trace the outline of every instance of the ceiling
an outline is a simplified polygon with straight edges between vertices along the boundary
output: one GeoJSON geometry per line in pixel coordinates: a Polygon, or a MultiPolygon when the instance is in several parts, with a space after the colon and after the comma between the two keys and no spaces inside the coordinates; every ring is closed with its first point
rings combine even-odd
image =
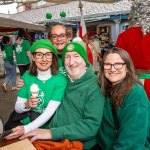
{"type": "MultiPolygon", "coordinates": [[[[32,3],[40,1],[41,0],[0,0],[0,5],[4,5],[14,3],[24,3],[24,4],[28,3],[32,3]]],[[[43,0],[45,1],[58,4],[67,3],[73,1],[81,1],[79,0],[43,0]]],[[[112,3],[120,1],[121,0],[83,0],[86,1],[90,2],[103,3],[112,3]]]]}

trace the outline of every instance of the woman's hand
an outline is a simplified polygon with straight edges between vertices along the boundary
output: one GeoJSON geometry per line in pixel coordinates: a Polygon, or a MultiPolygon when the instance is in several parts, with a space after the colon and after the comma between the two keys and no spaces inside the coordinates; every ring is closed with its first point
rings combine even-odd
{"type": "Polygon", "coordinates": [[[38,104],[38,98],[34,96],[31,96],[29,100],[25,103],[27,109],[32,108],[36,108],[38,104]]]}
{"type": "Polygon", "coordinates": [[[36,129],[34,130],[29,132],[20,137],[19,139],[22,140],[28,137],[31,137],[30,141],[33,142],[34,142],[34,141],[39,139],[40,140],[51,140],[52,139],[52,135],[51,130],[45,129],[36,129]]]}
{"type": "Polygon", "coordinates": [[[21,86],[24,86],[24,81],[21,79],[20,78],[17,82],[17,88],[18,90],[23,87],[21,86]]]}
{"type": "Polygon", "coordinates": [[[5,139],[9,140],[12,139],[17,138],[23,135],[24,135],[24,126],[18,126],[12,129],[14,131],[12,133],[5,137],[5,139]]]}

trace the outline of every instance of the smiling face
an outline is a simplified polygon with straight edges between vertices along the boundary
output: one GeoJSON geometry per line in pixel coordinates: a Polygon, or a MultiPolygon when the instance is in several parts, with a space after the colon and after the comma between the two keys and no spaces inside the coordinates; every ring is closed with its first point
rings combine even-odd
{"type": "Polygon", "coordinates": [[[51,33],[51,35],[50,39],[54,46],[57,48],[59,56],[60,55],[62,55],[62,51],[66,45],[68,41],[68,37],[67,39],[66,33],[66,29],[62,26],[60,25],[56,25],[52,27],[51,31],[50,35],[51,33]],[[58,39],[55,39],[56,36],[58,36],[58,39]],[[53,34],[55,36],[53,39],[53,34]],[[65,35],[66,37],[64,37],[65,35]]]}
{"type": "Polygon", "coordinates": [[[65,59],[64,64],[65,62],[65,67],[68,73],[71,78],[72,79],[74,80],[79,78],[79,77],[83,75],[86,70],[87,66],[86,68],[86,64],[83,58],[76,52],[67,52],[65,55],[65,59]]]}
{"type": "Polygon", "coordinates": [[[104,71],[105,76],[112,84],[113,85],[114,85],[121,82],[126,76],[127,72],[127,68],[125,64],[123,63],[125,63],[123,59],[121,58],[119,54],[115,53],[111,53],[107,55],[105,59],[104,64],[111,64],[111,65],[111,67],[111,68],[107,70],[105,68],[104,71]],[[122,64],[122,65],[121,69],[116,69],[115,69],[114,65],[112,65],[113,64],[117,64],[116,68],[118,67],[118,64],[122,64]]]}
{"type": "Polygon", "coordinates": [[[51,66],[52,62],[52,52],[49,50],[45,48],[40,48],[36,50],[32,57],[32,60],[36,62],[35,63],[37,67],[40,71],[44,71],[48,70],[51,66]],[[41,55],[42,55],[44,56],[42,58],[41,59],[41,55]],[[45,55],[44,55],[43,54],[47,54],[45,55]]]}

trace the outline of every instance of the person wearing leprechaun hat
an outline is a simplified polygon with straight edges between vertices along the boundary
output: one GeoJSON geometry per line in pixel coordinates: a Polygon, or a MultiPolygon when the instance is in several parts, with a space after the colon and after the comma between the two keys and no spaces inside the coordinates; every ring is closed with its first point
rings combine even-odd
{"type": "MultiPolygon", "coordinates": [[[[56,48],[58,51],[58,58],[59,72],[64,75],[66,76],[66,70],[65,70],[63,65],[62,64],[62,52],[64,48],[68,42],[66,27],[61,23],[54,23],[56,24],[52,24],[49,30],[49,38],[52,43],[56,48]]],[[[24,85],[24,83],[22,79],[19,79],[17,83],[17,87],[20,88],[24,85]]]]}
{"type": "MultiPolygon", "coordinates": [[[[61,23],[55,23],[53,24],[52,24],[49,30],[49,38],[52,43],[56,48],[58,51],[58,55],[59,71],[60,73],[66,76],[66,70],[65,70],[63,65],[62,64],[62,52],[64,48],[68,42],[67,31],[65,26],[61,23]]],[[[25,84],[23,82],[20,78],[17,83],[17,87],[20,88],[25,84]]],[[[92,57],[91,54],[91,52],[87,52],[88,56],[88,60],[92,57]]],[[[91,51],[89,48],[88,51],[91,51]]],[[[93,62],[93,57],[92,60],[93,62]]]]}
{"type": "MultiPolygon", "coordinates": [[[[66,138],[72,141],[82,141],[84,145],[84,149],[91,149],[96,143],[96,135],[100,125],[102,119],[104,103],[104,97],[98,84],[98,79],[94,72],[94,71],[88,60],[88,59],[85,47],[85,43],[81,42],[71,42],[67,44],[62,53],[62,61],[64,65],[67,72],[68,78],[68,82],[64,96],[61,104],[54,115],[49,125],[49,129],[37,129],[30,132],[19,138],[23,139],[27,137],[32,137],[31,140],[32,142],[38,139],[47,140],[53,140],[64,139],[66,138]]],[[[8,139],[11,137],[5,137],[8,139]]]]}
{"type": "Polygon", "coordinates": [[[58,52],[56,48],[52,44],[49,40],[45,40],[41,39],[34,42],[30,49],[30,51],[32,55],[32,63],[28,72],[25,73],[22,77],[23,80],[25,84],[24,85],[18,92],[17,100],[15,106],[15,110],[11,115],[8,121],[5,126],[5,130],[13,129],[14,127],[13,132],[10,136],[10,138],[16,138],[32,130],[42,126],[46,126],[46,122],[52,117],[58,107],[61,103],[67,83],[67,78],[63,75],[59,73],[58,68],[58,61],[57,56],[58,52]]]}

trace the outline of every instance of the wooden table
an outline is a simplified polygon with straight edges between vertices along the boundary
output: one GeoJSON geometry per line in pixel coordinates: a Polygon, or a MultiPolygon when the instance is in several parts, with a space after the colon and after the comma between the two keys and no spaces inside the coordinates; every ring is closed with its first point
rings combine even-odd
{"type": "Polygon", "coordinates": [[[2,139],[4,140],[0,141],[0,147],[1,147],[14,143],[20,141],[17,139],[8,140],[2,139]]]}

